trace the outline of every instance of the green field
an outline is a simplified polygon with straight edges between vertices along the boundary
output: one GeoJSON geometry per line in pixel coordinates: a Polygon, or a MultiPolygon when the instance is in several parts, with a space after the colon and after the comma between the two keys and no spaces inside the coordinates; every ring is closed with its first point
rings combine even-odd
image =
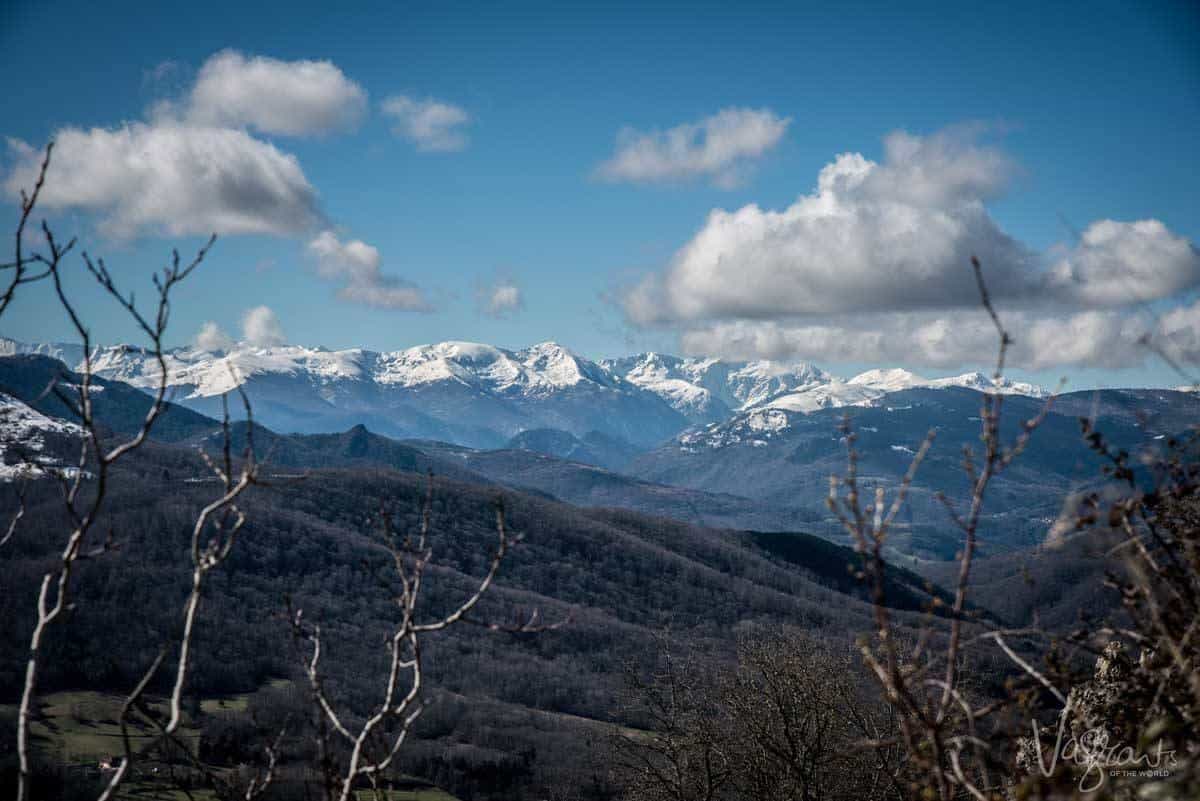
{"type": "MultiPolygon", "coordinates": [[[[42,758],[66,766],[90,770],[88,775],[100,780],[96,769],[101,761],[123,754],[124,748],[118,720],[124,698],[118,695],[87,691],[65,691],[40,696],[39,703],[42,715],[30,723],[31,743],[42,758]]],[[[190,795],[173,787],[169,778],[170,767],[154,758],[138,762],[140,771],[125,781],[117,797],[128,801],[147,799],[213,801],[215,796],[210,790],[192,789],[190,795]]],[[[203,699],[200,704],[202,714],[246,713],[253,692],[203,699]]],[[[455,797],[437,788],[431,787],[413,790],[392,790],[387,792],[387,801],[457,801],[455,797]]],[[[141,715],[133,715],[130,722],[130,739],[135,752],[156,741],[156,728],[141,715]]],[[[183,725],[176,731],[176,738],[196,755],[201,730],[185,715],[183,725]]],[[[165,701],[160,698],[148,697],[147,703],[154,711],[165,712],[165,701]]],[[[355,797],[361,801],[374,801],[375,795],[369,790],[358,790],[355,797]]],[[[277,678],[262,688],[283,689],[291,683],[277,678]]],[[[16,717],[17,705],[0,705],[0,712],[16,717]]]]}
{"type": "MultiPolygon", "coordinates": [[[[118,720],[123,700],[121,696],[90,691],[73,691],[48,694],[39,699],[42,716],[31,722],[30,731],[35,748],[47,756],[53,755],[64,764],[95,764],[104,758],[122,754],[124,749],[118,720]]],[[[156,736],[153,726],[139,714],[131,717],[130,737],[135,749],[153,741],[156,736]]],[[[194,751],[200,732],[186,719],[176,734],[176,738],[194,751]]],[[[162,710],[162,702],[151,699],[148,705],[157,710],[162,710]]],[[[16,708],[7,707],[13,715],[16,708]]]]}

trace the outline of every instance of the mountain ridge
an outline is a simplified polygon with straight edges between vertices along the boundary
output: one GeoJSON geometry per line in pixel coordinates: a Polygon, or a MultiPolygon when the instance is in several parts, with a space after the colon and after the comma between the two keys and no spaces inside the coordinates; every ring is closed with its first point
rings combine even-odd
{"type": "MultiPolygon", "coordinates": [[[[388,436],[404,439],[436,439],[474,447],[498,448],[527,431],[556,428],[578,438],[597,434],[634,448],[652,448],[695,426],[722,424],[763,409],[807,413],[822,409],[875,404],[889,393],[919,387],[989,389],[1041,398],[1046,393],[1032,384],[1008,381],[996,384],[978,372],[929,380],[900,368],[871,370],[844,380],[808,362],[736,361],[645,352],[617,359],[591,361],[552,341],[514,350],[478,343],[453,340],[390,351],[237,343],[227,349],[175,348],[166,353],[168,380],[175,403],[213,417],[219,413],[221,395],[241,386],[252,397],[257,418],[273,429],[301,433],[341,432],[361,422],[388,436]]],[[[96,346],[90,357],[94,374],[147,390],[157,384],[158,364],[143,348],[127,345],[96,346]]],[[[81,370],[84,357],[82,346],[58,343],[27,343],[0,337],[0,357],[35,354],[61,360],[69,370],[81,370]]]]}

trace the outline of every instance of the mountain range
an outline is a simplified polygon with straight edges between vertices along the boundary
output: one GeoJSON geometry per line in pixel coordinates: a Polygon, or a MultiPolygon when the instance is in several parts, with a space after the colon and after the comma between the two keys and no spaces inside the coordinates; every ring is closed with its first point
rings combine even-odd
{"type": "MultiPolygon", "coordinates": [[[[1039,543],[1059,515],[1063,496],[1096,485],[1099,465],[1079,435],[1078,417],[1094,418],[1111,441],[1132,451],[1181,432],[1200,419],[1200,394],[1163,389],[1097,390],[1048,397],[1040,387],[1006,380],[997,385],[979,372],[932,380],[901,369],[872,370],[844,380],[807,363],[731,362],[648,353],[595,363],[551,342],[516,351],[463,342],[447,342],[393,352],[240,345],[221,353],[182,348],[167,356],[173,402],[155,430],[156,439],[171,443],[197,443],[213,433],[223,393],[240,385],[252,402],[255,422],[266,429],[277,466],[370,466],[433,471],[477,484],[500,484],[582,506],[627,508],[701,525],[776,531],[803,529],[843,543],[845,538],[825,507],[830,475],[845,472],[846,446],[839,428],[849,415],[856,433],[863,480],[886,487],[897,485],[926,432],[937,431],[937,444],[921,469],[891,543],[902,552],[935,559],[952,555],[959,539],[937,499],[939,492],[955,498],[963,492],[962,449],[978,443],[981,390],[1004,392],[1007,436],[1051,405],[1027,452],[994,485],[995,503],[984,518],[984,550],[999,551],[1039,543]]],[[[0,421],[14,432],[9,441],[54,442],[69,438],[71,413],[45,386],[78,382],[79,347],[23,344],[0,339],[0,421]]],[[[158,367],[141,349],[115,345],[92,353],[98,415],[115,431],[133,430],[144,415],[158,367]]],[[[21,456],[10,444],[0,458],[14,476],[20,465],[53,464],[54,447],[21,456]]]]}
{"type": "MultiPolygon", "coordinates": [[[[729,362],[711,358],[683,358],[651,352],[594,363],[551,341],[514,351],[483,344],[451,341],[388,352],[353,349],[337,351],[297,346],[256,347],[241,343],[224,352],[181,347],[167,354],[168,381],[175,403],[210,416],[220,413],[220,396],[240,385],[253,402],[256,419],[277,431],[312,433],[338,432],[360,423],[392,437],[439,440],[472,447],[497,448],[526,432],[539,429],[562,431],[578,438],[599,437],[615,448],[649,449],[695,425],[728,423],[739,419],[769,421],[773,410],[807,413],[822,409],[873,405],[889,393],[919,387],[990,388],[992,380],[978,373],[930,380],[904,370],[871,370],[844,381],[806,362],[729,362]]],[[[99,347],[91,354],[94,374],[144,389],[156,386],[159,367],[142,349],[126,345],[99,347]]],[[[0,338],[0,355],[39,354],[58,359],[74,370],[81,370],[84,354],[78,345],[30,344],[0,338]]],[[[1038,398],[1044,394],[1040,387],[1005,381],[1000,390],[1038,398]]]]}

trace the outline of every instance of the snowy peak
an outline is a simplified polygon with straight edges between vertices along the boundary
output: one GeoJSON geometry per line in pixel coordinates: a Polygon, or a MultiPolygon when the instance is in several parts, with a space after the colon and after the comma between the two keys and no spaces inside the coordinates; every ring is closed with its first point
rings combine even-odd
{"type": "Polygon", "coordinates": [[[917,389],[965,388],[977,391],[1043,397],[1046,393],[1036,385],[1004,379],[998,383],[980,372],[930,380],[903,368],[875,369],[861,373],[845,382],[815,368],[806,373],[800,369],[781,370],[776,366],[761,362],[748,365],[736,373],[762,379],[781,373],[788,378],[774,385],[764,382],[754,385],[756,391],[766,396],[764,400],[753,402],[753,396],[734,414],[723,422],[683,433],[677,438],[681,450],[692,451],[702,447],[717,448],[744,442],[764,447],[770,439],[790,429],[795,421],[792,415],[803,416],[827,409],[880,406],[891,393],[917,389]],[[787,379],[807,382],[779,391],[779,387],[787,387],[787,379]]]}
{"type": "Polygon", "coordinates": [[[642,387],[660,396],[676,409],[696,422],[707,422],[721,419],[735,409],[752,407],[793,390],[830,381],[832,377],[812,365],[802,362],[792,364],[766,361],[744,362],[727,362],[712,358],[684,358],[651,352],[603,362],[604,367],[631,383],[642,387]]]}
{"type": "Polygon", "coordinates": [[[971,372],[957,376],[931,380],[925,385],[932,388],[955,387],[961,387],[982,392],[988,392],[1021,395],[1038,398],[1046,397],[1048,393],[1041,387],[1030,383],[1014,381],[1006,377],[1002,377],[998,382],[992,377],[979,372],[971,372]]]}
{"type": "MultiPolygon", "coordinates": [[[[256,376],[271,374],[302,378],[315,384],[361,377],[363,351],[359,350],[337,351],[296,346],[261,347],[239,344],[227,351],[211,352],[199,349],[178,349],[165,355],[168,386],[185,390],[190,398],[208,398],[226,393],[256,376]]],[[[159,379],[159,367],[156,361],[142,349],[128,346],[116,346],[98,350],[93,356],[94,369],[101,377],[124,381],[144,389],[156,386],[159,379]]]]}
{"type": "Polygon", "coordinates": [[[554,342],[545,342],[517,351],[510,351],[484,344],[458,341],[449,341],[377,355],[374,380],[380,384],[412,387],[444,381],[454,381],[488,391],[545,394],[587,383],[608,386],[613,384],[611,376],[596,364],[577,356],[566,348],[554,342]]]}
{"type": "Polygon", "coordinates": [[[888,391],[898,391],[928,385],[928,380],[910,371],[900,368],[893,368],[889,369],[872,369],[859,374],[850,379],[846,384],[866,386],[888,391]]]}
{"type": "Polygon", "coordinates": [[[742,408],[752,407],[769,401],[779,396],[804,388],[831,382],[834,378],[824,371],[806,362],[784,363],[761,360],[741,364],[729,374],[727,381],[731,395],[738,400],[742,408]]]}
{"type": "Polygon", "coordinates": [[[73,365],[83,359],[83,347],[77,344],[61,343],[26,343],[11,339],[0,337],[0,357],[18,355],[41,355],[60,360],[69,365],[73,365]]]}
{"type": "Polygon", "coordinates": [[[523,365],[539,386],[554,388],[561,388],[574,386],[582,382],[588,382],[602,386],[610,386],[614,384],[612,376],[599,365],[588,360],[580,358],[564,347],[554,342],[544,342],[517,352],[523,365]]]}
{"type": "Polygon", "coordinates": [[[938,388],[959,387],[984,392],[998,392],[1002,394],[1015,394],[1033,397],[1045,397],[1047,393],[1044,389],[1034,384],[1003,378],[997,383],[992,377],[979,372],[971,372],[956,376],[933,379],[928,379],[901,368],[869,370],[850,379],[847,384],[863,386],[886,392],[892,392],[918,388],[938,388]]]}
{"type": "Polygon", "coordinates": [[[508,383],[515,381],[521,372],[519,363],[509,354],[491,346],[468,342],[450,341],[435,344],[418,346],[401,351],[377,354],[372,378],[376,383],[389,386],[410,387],[446,381],[453,381],[471,385],[481,382],[508,383]]]}
{"type": "Polygon", "coordinates": [[[797,391],[778,396],[764,403],[762,407],[806,414],[825,409],[852,406],[869,406],[889,391],[874,387],[834,380],[826,383],[807,386],[797,391]]]}
{"type": "Polygon", "coordinates": [[[716,419],[728,413],[728,409],[703,382],[708,368],[715,364],[715,360],[692,360],[650,352],[635,356],[602,362],[601,367],[614,376],[657,395],[690,420],[701,421],[716,419]]]}

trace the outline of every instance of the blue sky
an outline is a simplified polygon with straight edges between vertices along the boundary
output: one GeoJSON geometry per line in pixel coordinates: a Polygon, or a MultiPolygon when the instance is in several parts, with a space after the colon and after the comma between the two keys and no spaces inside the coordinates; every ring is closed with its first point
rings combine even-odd
{"type": "MultiPolygon", "coordinates": [[[[989,362],[955,350],[904,358],[902,349],[814,344],[812,325],[837,333],[869,328],[885,341],[901,326],[954,325],[973,312],[960,300],[867,301],[862,312],[750,300],[730,312],[729,287],[699,290],[683,280],[738,282],[739,260],[763,252],[756,243],[726,252],[721,268],[701,253],[687,272],[671,273],[680,251],[707,228],[710,210],[782,210],[815,190],[820,170],[846,152],[886,165],[885,137],[898,129],[918,138],[919,173],[1005,157],[967,191],[986,205],[987,223],[1049,266],[1064,252],[1078,264],[1108,256],[1076,247],[1096,221],[1162,223],[1148,235],[1173,247],[1175,278],[1146,291],[1146,303],[1127,309],[1099,290],[1054,296],[1015,289],[997,302],[1057,343],[1050,323],[1088,312],[1113,330],[1180,309],[1173,333],[1185,358],[1195,351],[1195,242],[1200,241],[1200,14],[1193,4],[994,5],[710,5],[354,4],[353,11],[322,3],[133,5],[9,1],[0,8],[0,87],[7,111],[0,134],[36,147],[64,128],[119,130],[124,124],[159,125],[165,100],[181,120],[203,67],[224,50],[281,63],[326,61],[365,96],[354,120],[317,133],[290,134],[229,112],[219,122],[296,159],[320,217],[277,233],[225,234],[208,262],[181,292],[172,324],[176,343],[185,343],[209,320],[236,338],[247,309],[268,305],[289,343],[391,349],[451,338],[517,347],[552,338],[591,357],[702,345],[734,355],[799,356],[844,372],[886,361],[935,375],[989,362]],[[703,122],[728,109],[761,112],[785,127],[729,164],[665,166],[668,175],[597,173],[631,137],[703,122]],[[395,133],[401,117],[384,113],[381,103],[397,96],[458,110],[468,121],[446,126],[454,141],[395,133]],[[324,229],[341,245],[358,240],[376,249],[373,278],[315,256],[310,243],[324,229]],[[366,286],[419,293],[421,310],[365,304],[340,288],[366,286]],[[514,286],[521,304],[496,317],[481,307],[497,286],[514,286]],[[630,312],[626,292],[645,285],[655,314],[630,312]]],[[[169,234],[170,222],[150,215],[116,232],[109,198],[75,202],[65,195],[47,211],[59,231],[78,233],[93,253],[104,254],[125,286],[148,288],[148,275],[173,245],[192,250],[202,237],[169,234]]],[[[1027,361],[1021,375],[1045,381],[1070,374],[1073,385],[1182,383],[1154,360],[1097,352],[1027,361]]],[[[44,288],[31,290],[0,322],[0,333],[25,340],[64,339],[67,324],[44,288]]],[[[74,271],[70,286],[89,307],[97,339],[135,339],[133,331],[74,271]]],[[[11,144],[0,162],[8,191],[27,154],[11,144]]],[[[782,256],[750,269],[769,288],[771,271],[793,269],[782,256]]]]}

